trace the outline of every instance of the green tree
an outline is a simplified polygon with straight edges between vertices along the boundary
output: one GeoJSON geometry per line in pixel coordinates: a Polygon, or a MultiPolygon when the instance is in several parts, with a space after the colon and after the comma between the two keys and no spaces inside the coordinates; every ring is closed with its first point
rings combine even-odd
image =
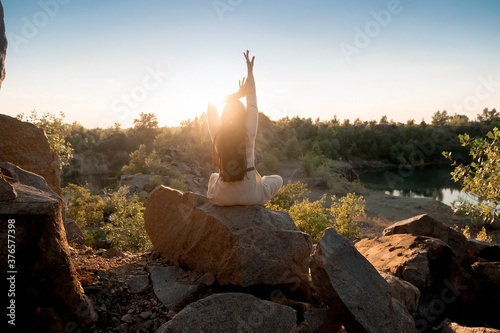
{"type": "Polygon", "coordinates": [[[442,126],[446,124],[450,117],[449,116],[446,110],[442,111],[438,111],[433,114],[432,119],[432,125],[437,126],[442,126]]]}
{"type": "Polygon", "coordinates": [[[360,229],[356,219],[364,215],[365,202],[362,196],[357,196],[353,193],[349,193],[345,196],[336,201],[336,196],[332,196],[332,204],[330,208],[330,213],[335,219],[334,226],[338,232],[348,238],[356,237],[359,235],[360,229]]]}
{"type": "Polygon", "coordinates": [[[48,112],[44,112],[40,117],[35,109],[34,109],[28,117],[23,113],[17,115],[17,119],[29,122],[44,130],[46,134],[52,151],[58,155],[61,169],[64,165],[68,165],[73,156],[73,149],[70,142],[65,139],[69,134],[70,130],[70,126],[63,122],[65,115],[63,112],[59,112],[59,117],[48,112]]]}
{"type": "Polygon", "coordinates": [[[500,115],[494,107],[492,110],[487,109],[489,108],[484,108],[482,114],[477,114],[477,121],[482,122],[488,124],[490,124],[496,121],[500,120],[500,115]]]}
{"type": "Polygon", "coordinates": [[[451,159],[456,166],[452,174],[452,178],[455,182],[459,182],[464,186],[462,190],[471,194],[478,198],[479,202],[475,204],[464,200],[454,203],[454,208],[472,217],[478,217],[485,223],[490,223],[499,217],[500,193],[500,131],[495,127],[492,131],[488,132],[486,136],[473,139],[467,134],[458,135],[462,146],[470,146],[470,152],[469,153],[473,160],[470,164],[466,165],[462,164],[458,165],[452,160],[451,153],[443,152],[443,155],[451,159]]]}

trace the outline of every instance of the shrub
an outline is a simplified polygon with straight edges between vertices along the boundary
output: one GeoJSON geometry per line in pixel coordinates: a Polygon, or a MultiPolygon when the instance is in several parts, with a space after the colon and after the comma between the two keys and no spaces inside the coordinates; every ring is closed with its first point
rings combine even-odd
{"type": "Polygon", "coordinates": [[[359,225],[355,219],[364,215],[365,202],[362,196],[357,196],[353,193],[348,193],[346,196],[341,198],[336,202],[336,197],[332,195],[332,204],[330,208],[331,215],[336,219],[334,225],[338,232],[348,238],[357,237],[360,231],[359,225]]]}
{"type": "Polygon", "coordinates": [[[288,181],[287,185],[283,186],[280,190],[277,195],[272,198],[265,206],[267,209],[276,210],[281,210],[288,211],[296,201],[297,202],[300,200],[304,200],[305,196],[311,192],[307,189],[307,185],[298,181],[293,183],[290,181],[288,181]]]}
{"type": "Polygon", "coordinates": [[[154,150],[149,154],[147,152],[147,148],[145,144],[141,144],[138,150],[134,151],[130,154],[129,163],[128,165],[123,166],[121,172],[124,174],[135,174],[137,173],[148,174],[161,167],[165,165],[161,160],[161,158],[158,153],[154,150]]]}
{"type": "Polygon", "coordinates": [[[104,202],[98,195],[92,195],[89,189],[74,184],[70,184],[63,189],[63,194],[66,204],[66,216],[74,220],[78,225],[81,228],[88,226],[93,227],[97,226],[102,222],[103,218],[104,202]]]}
{"type": "Polygon", "coordinates": [[[109,222],[104,225],[103,229],[106,233],[107,238],[112,242],[113,246],[123,250],[127,250],[135,252],[142,251],[151,245],[149,238],[144,228],[144,222],[143,217],[144,205],[136,194],[130,196],[128,190],[128,186],[122,186],[115,192],[107,196],[104,200],[106,207],[110,207],[113,211],[110,215],[108,220],[109,222]]]}
{"type": "Polygon", "coordinates": [[[289,213],[292,218],[299,229],[304,232],[310,234],[314,243],[317,243],[322,236],[325,229],[329,227],[331,222],[324,205],[326,198],[325,194],[321,199],[313,202],[311,202],[306,198],[301,202],[297,202],[290,208],[289,213]]]}

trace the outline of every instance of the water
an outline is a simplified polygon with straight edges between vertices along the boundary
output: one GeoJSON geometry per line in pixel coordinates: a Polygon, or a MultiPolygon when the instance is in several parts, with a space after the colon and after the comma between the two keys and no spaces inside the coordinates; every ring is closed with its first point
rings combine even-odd
{"type": "Polygon", "coordinates": [[[405,168],[377,171],[363,171],[359,172],[360,179],[365,186],[370,189],[382,191],[390,195],[415,198],[431,198],[444,203],[450,206],[453,201],[463,198],[470,200],[474,200],[461,191],[461,187],[459,183],[455,183],[451,178],[451,174],[453,167],[442,167],[409,168],[405,168]]]}

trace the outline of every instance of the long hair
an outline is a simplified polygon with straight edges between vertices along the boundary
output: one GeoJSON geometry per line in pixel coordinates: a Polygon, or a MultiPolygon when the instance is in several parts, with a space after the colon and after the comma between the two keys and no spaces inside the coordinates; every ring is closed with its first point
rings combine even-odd
{"type": "Polygon", "coordinates": [[[221,124],[214,143],[214,157],[216,165],[219,170],[219,174],[222,178],[222,180],[230,182],[237,181],[241,181],[244,177],[247,171],[246,158],[246,147],[245,143],[246,135],[246,110],[244,106],[240,101],[235,99],[227,102],[223,110],[221,118],[221,124]]]}

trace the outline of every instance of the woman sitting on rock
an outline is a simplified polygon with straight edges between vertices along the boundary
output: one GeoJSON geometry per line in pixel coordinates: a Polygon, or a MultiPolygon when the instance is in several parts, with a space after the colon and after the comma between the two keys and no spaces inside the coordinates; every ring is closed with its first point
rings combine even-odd
{"type": "Polygon", "coordinates": [[[278,175],[266,176],[262,177],[255,168],[255,154],[254,150],[258,124],[258,113],[255,83],[253,73],[254,57],[249,61],[249,51],[244,53],[248,71],[245,83],[245,77],[239,84],[239,91],[232,95],[228,96],[222,115],[219,120],[217,109],[209,103],[207,115],[209,130],[214,147],[214,157],[219,172],[211,175],[209,182],[207,196],[212,204],[222,206],[264,204],[277,194],[283,183],[282,177],[278,175]],[[247,108],[238,100],[246,96],[247,108]]]}

